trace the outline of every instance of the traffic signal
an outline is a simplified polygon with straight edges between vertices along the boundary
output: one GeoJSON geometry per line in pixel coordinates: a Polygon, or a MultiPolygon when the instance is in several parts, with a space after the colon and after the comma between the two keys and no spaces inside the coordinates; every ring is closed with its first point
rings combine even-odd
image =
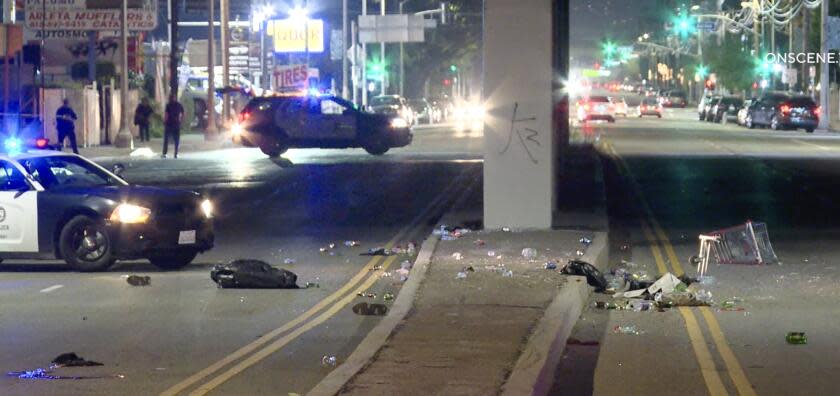
{"type": "Polygon", "coordinates": [[[615,53],[616,49],[616,48],[615,44],[609,41],[607,41],[602,44],[602,51],[606,57],[610,57],[615,53]]]}
{"type": "Polygon", "coordinates": [[[696,70],[696,74],[701,78],[705,78],[708,74],[708,68],[705,66],[701,64],[700,66],[699,64],[696,70]]]}
{"type": "Polygon", "coordinates": [[[385,70],[385,64],[379,61],[375,61],[368,63],[367,72],[367,77],[371,79],[379,79],[382,77],[385,70]]]}
{"type": "Polygon", "coordinates": [[[443,79],[442,82],[444,86],[450,86],[451,84],[451,80],[449,79],[443,79]]]}
{"type": "Polygon", "coordinates": [[[452,73],[456,73],[458,69],[457,66],[458,65],[453,64],[451,65],[450,66],[450,70],[452,73]]]}
{"type": "Polygon", "coordinates": [[[691,33],[695,30],[695,22],[693,17],[682,14],[675,18],[674,23],[674,29],[678,34],[682,36],[686,36],[691,33]]]}

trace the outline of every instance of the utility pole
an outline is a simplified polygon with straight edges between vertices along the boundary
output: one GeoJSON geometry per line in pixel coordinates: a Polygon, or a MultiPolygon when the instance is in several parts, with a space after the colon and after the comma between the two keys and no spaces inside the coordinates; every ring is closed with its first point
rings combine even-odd
{"type": "Polygon", "coordinates": [[[208,56],[208,61],[207,65],[208,71],[208,89],[206,102],[207,118],[207,124],[205,132],[205,141],[217,140],[218,135],[218,131],[216,127],[215,114],[215,47],[214,43],[215,39],[215,0],[208,0],[209,4],[209,15],[208,56]]]}
{"type": "Polygon", "coordinates": [[[347,55],[348,11],[348,0],[342,0],[342,96],[344,99],[348,99],[349,95],[348,86],[348,62],[347,55]]]}
{"type": "Polygon", "coordinates": [[[223,91],[223,116],[223,126],[227,126],[230,120],[230,102],[227,90],[230,85],[229,64],[229,0],[220,0],[220,21],[221,19],[220,34],[223,78],[222,81],[223,91]]]}
{"type": "MultiPolygon", "coordinates": [[[[367,107],[368,102],[367,75],[366,70],[367,56],[366,43],[362,41],[361,71],[362,105],[363,107],[367,107]]],[[[367,15],[367,0],[362,0],[362,15],[367,15]]]]}
{"type": "MultiPolygon", "coordinates": [[[[811,12],[806,8],[803,9],[802,50],[800,50],[804,53],[808,53],[810,49],[808,45],[808,37],[810,36],[811,12]]],[[[811,94],[808,81],[805,77],[809,75],[808,70],[809,66],[807,63],[803,63],[801,67],[801,72],[800,87],[802,87],[802,90],[811,94]]]]}
{"type": "MultiPolygon", "coordinates": [[[[380,94],[385,96],[386,92],[386,86],[385,86],[387,78],[387,66],[385,60],[385,43],[384,41],[380,43],[380,63],[382,68],[381,81],[381,89],[380,94]]],[[[386,0],[380,0],[380,8],[382,16],[386,15],[386,0]]]]}
{"type": "Polygon", "coordinates": [[[170,50],[170,82],[169,80],[170,95],[178,95],[178,90],[179,82],[178,75],[179,59],[180,59],[177,42],[178,40],[178,30],[177,26],[179,19],[178,9],[173,6],[173,1],[169,0],[167,3],[170,8],[169,12],[170,22],[169,28],[170,50]]]}
{"type": "MultiPolygon", "coordinates": [[[[818,129],[823,130],[828,130],[830,125],[830,113],[829,94],[830,90],[829,73],[829,68],[827,63],[820,64],[820,104],[822,112],[820,115],[818,129]]],[[[821,11],[821,33],[820,37],[821,51],[823,55],[827,54],[829,50],[828,45],[827,29],[828,19],[828,11],[829,5],[827,0],[823,0],[820,7],[821,11]]]]}
{"type": "Polygon", "coordinates": [[[129,129],[127,120],[129,111],[128,100],[128,78],[129,74],[128,59],[128,43],[127,0],[122,0],[121,15],[121,65],[122,67],[120,80],[121,84],[120,93],[121,98],[120,103],[121,107],[120,116],[120,127],[117,135],[115,139],[115,146],[119,148],[129,148],[133,149],[133,138],[129,129]]]}
{"type": "MultiPolygon", "coordinates": [[[[401,41],[399,44],[399,95],[404,97],[404,43],[401,41]]],[[[403,0],[399,2],[399,14],[402,15],[403,13],[403,7],[407,0],[403,0]]]]}
{"type": "MultiPolygon", "coordinates": [[[[358,70],[358,65],[360,61],[358,58],[359,51],[356,50],[357,46],[357,30],[356,21],[351,21],[351,47],[353,55],[354,62],[353,63],[353,69],[354,71],[358,70]]],[[[356,81],[356,73],[353,73],[352,86],[352,101],[354,104],[358,103],[358,85],[356,81]]]]}

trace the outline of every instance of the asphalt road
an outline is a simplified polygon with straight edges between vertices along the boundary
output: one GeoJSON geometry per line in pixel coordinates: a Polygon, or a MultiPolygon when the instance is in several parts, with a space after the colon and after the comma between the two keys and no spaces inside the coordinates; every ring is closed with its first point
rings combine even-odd
{"type": "Polygon", "coordinates": [[[353,314],[350,306],[362,301],[390,304],[382,298],[385,292],[399,293],[400,284],[395,277],[381,277],[383,272],[396,270],[410,256],[368,257],[358,255],[372,247],[420,243],[445,208],[480,172],[481,133],[456,131],[446,127],[425,127],[416,129],[414,144],[376,158],[360,150],[292,150],[281,160],[270,160],[255,149],[232,149],[185,154],[178,159],[134,159],[101,161],[106,167],[117,161],[127,164],[126,178],[137,184],[190,187],[213,197],[218,210],[216,247],[183,271],[162,272],[144,261],[119,263],[108,272],[89,274],[68,272],[61,263],[5,262],[0,267],[0,337],[0,373],[44,368],[58,355],[67,351],[104,364],[100,367],[60,368],[52,374],[80,378],[49,381],[0,376],[0,395],[60,394],[64,395],[239,394],[304,394],[332,368],[322,366],[323,355],[346,358],[379,318],[353,314]],[[238,258],[260,259],[296,272],[300,283],[315,282],[320,287],[295,290],[219,290],[208,276],[213,264],[238,258]],[[124,277],[130,274],[150,275],[151,286],[131,287],[124,277]],[[355,296],[358,291],[377,293],[375,300],[355,296]],[[360,247],[344,247],[346,240],[360,241],[360,247]]]}
{"type": "MultiPolygon", "coordinates": [[[[627,395],[632,394],[750,394],[773,395],[806,394],[837,394],[833,374],[840,365],[840,356],[834,352],[840,348],[839,268],[837,243],[840,188],[836,182],[840,167],[840,136],[796,131],[749,130],[733,125],[719,125],[697,121],[694,109],[668,110],[662,119],[620,119],[614,124],[599,124],[577,129],[584,137],[596,143],[602,154],[608,195],[613,265],[637,273],[645,270],[652,278],[663,272],[697,274],[687,258],[698,253],[698,234],[752,221],[767,222],[772,245],[781,262],[775,265],[710,265],[711,283],[699,286],[711,293],[716,303],[713,307],[671,309],[664,312],[642,312],[587,309],[571,336],[579,341],[595,341],[597,345],[568,345],[556,390],[565,394],[627,395]],[[789,331],[806,332],[808,345],[789,345],[784,338],[789,331]],[[638,334],[621,334],[615,326],[634,326],[638,334]],[[721,309],[724,301],[734,301],[735,309],[721,309]],[[636,265],[622,265],[621,259],[636,265]]],[[[593,301],[610,301],[610,296],[594,295],[593,301]]]]}

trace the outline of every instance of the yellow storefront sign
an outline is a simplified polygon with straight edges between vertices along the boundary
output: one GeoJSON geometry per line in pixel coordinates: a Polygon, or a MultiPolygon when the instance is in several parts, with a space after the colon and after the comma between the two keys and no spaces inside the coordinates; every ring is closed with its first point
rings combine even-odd
{"type": "Polygon", "coordinates": [[[275,52],[285,53],[292,52],[306,52],[307,41],[305,33],[308,27],[308,38],[309,52],[316,53],[324,52],[324,27],[323,20],[311,19],[305,21],[303,20],[283,19],[285,20],[275,20],[269,21],[266,33],[272,37],[275,52]]]}

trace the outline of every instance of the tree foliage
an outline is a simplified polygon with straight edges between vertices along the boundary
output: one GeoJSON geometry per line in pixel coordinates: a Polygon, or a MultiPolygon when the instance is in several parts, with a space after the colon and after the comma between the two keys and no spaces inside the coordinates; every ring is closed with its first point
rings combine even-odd
{"type": "Polygon", "coordinates": [[[727,88],[732,91],[736,92],[749,90],[756,78],[756,60],[751,55],[748,48],[743,47],[738,36],[732,35],[728,35],[724,40],[721,46],[714,45],[704,50],[705,57],[709,72],[716,74],[718,86],[727,88]]]}
{"type": "MultiPolygon", "coordinates": [[[[434,29],[426,30],[425,43],[410,43],[405,45],[405,92],[407,97],[416,97],[422,94],[423,86],[427,80],[441,78],[449,75],[449,68],[451,64],[456,64],[463,69],[479,68],[482,31],[482,2],[471,0],[456,0],[449,2],[449,22],[445,25],[440,24],[434,29]]],[[[406,13],[440,8],[440,1],[423,0],[407,3],[405,9],[406,13]]],[[[390,63],[396,66],[398,61],[390,63]]]]}

